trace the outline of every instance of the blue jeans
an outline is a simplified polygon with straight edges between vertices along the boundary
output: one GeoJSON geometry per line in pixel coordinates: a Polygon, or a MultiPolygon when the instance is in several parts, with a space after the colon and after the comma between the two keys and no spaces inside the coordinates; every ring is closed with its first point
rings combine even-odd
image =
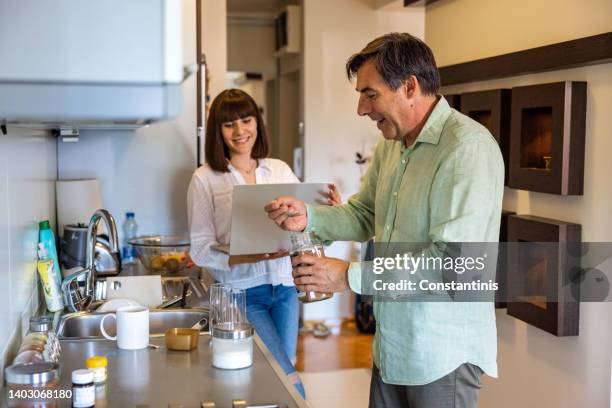
{"type": "Polygon", "coordinates": [[[303,397],[305,393],[303,385],[292,362],[296,355],[299,312],[299,305],[295,287],[279,285],[275,286],[268,284],[254,287],[246,290],[247,317],[266,346],[303,397]]]}

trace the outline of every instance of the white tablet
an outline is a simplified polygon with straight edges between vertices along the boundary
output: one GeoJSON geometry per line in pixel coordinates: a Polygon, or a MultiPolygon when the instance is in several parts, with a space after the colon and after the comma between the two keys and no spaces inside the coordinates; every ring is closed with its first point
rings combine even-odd
{"type": "Polygon", "coordinates": [[[324,200],[319,191],[328,191],[328,183],[294,183],[290,184],[259,184],[234,186],[232,204],[232,216],[229,254],[234,255],[269,253],[291,249],[290,232],[282,230],[270,219],[264,209],[265,205],[279,196],[293,196],[307,203],[317,204],[324,200]]]}

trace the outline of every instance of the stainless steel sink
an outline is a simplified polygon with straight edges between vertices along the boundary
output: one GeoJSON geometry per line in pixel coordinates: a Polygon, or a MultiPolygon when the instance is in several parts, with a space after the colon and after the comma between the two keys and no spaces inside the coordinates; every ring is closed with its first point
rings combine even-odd
{"type": "MultiPolygon", "coordinates": [[[[88,312],[78,312],[63,315],[60,319],[57,329],[57,334],[60,339],[90,339],[103,338],[100,329],[100,321],[108,313],[88,312]]],[[[162,335],[169,329],[177,327],[186,328],[191,327],[203,318],[208,318],[208,310],[201,308],[194,308],[192,309],[151,309],[149,313],[150,331],[150,335],[155,336],[162,335]]],[[[105,320],[104,327],[108,334],[114,336],[116,332],[116,325],[113,318],[105,320]]],[[[207,322],[202,331],[208,331],[207,322]]]]}

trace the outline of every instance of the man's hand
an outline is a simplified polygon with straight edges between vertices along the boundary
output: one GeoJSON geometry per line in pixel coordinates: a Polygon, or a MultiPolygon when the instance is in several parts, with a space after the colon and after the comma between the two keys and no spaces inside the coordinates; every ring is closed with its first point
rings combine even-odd
{"type": "Polygon", "coordinates": [[[305,203],[293,197],[287,196],[281,196],[267,204],[264,209],[268,213],[268,217],[274,221],[278,226],[285,230],[299,232],[303,231],[306,227],[308,222],[305,203]]]}
{"type": "Polygon", "coordinates": [[[336,258],[320,257],[310,254],[303,254],[292,258],[293,273],[294,282],[299,290],[306,292],[311,291],[326,293],[339,292],[349,289],[348,278],[348,273],[349,263],[336,258]]]}
{"type": "Polygon", "coordinates": [[[288,255],[288,251],[280,251],[273,253],[256,254],[240,255],[231,255],[228,262],[229,266],[236,265],[236,264],[255,263],[264,260],[268,260],[280,258],[288,255]]]}

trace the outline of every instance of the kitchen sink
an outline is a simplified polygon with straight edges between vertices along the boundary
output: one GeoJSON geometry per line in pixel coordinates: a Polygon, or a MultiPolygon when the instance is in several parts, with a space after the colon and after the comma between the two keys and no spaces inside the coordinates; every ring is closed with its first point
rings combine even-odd
{"type": "MultiPolygon", "coordinates": [[[[112,312],[103,313],[101,312],[78,312],[63,315],[60,319],[57,329],[57,334],[60,339],[92,339],[103,338],[100,328],[100,322],[104,316],[112,312]]],[[[149,330],[151,336],[157,336],[162,335],[169,329],[178,327],[183,328],[187,328],[191,327],[203,318],[208,318],[208,310],[201,308],[194,308],[190,309],[151,309],[149,312],[149,330]]],[[[111,318],[105,320],[104,327],[108,334],[114,336],[116,333],[116,320],[111,318]]],[[[208,331],[208,322],[201,330],[208,331]]]]}

